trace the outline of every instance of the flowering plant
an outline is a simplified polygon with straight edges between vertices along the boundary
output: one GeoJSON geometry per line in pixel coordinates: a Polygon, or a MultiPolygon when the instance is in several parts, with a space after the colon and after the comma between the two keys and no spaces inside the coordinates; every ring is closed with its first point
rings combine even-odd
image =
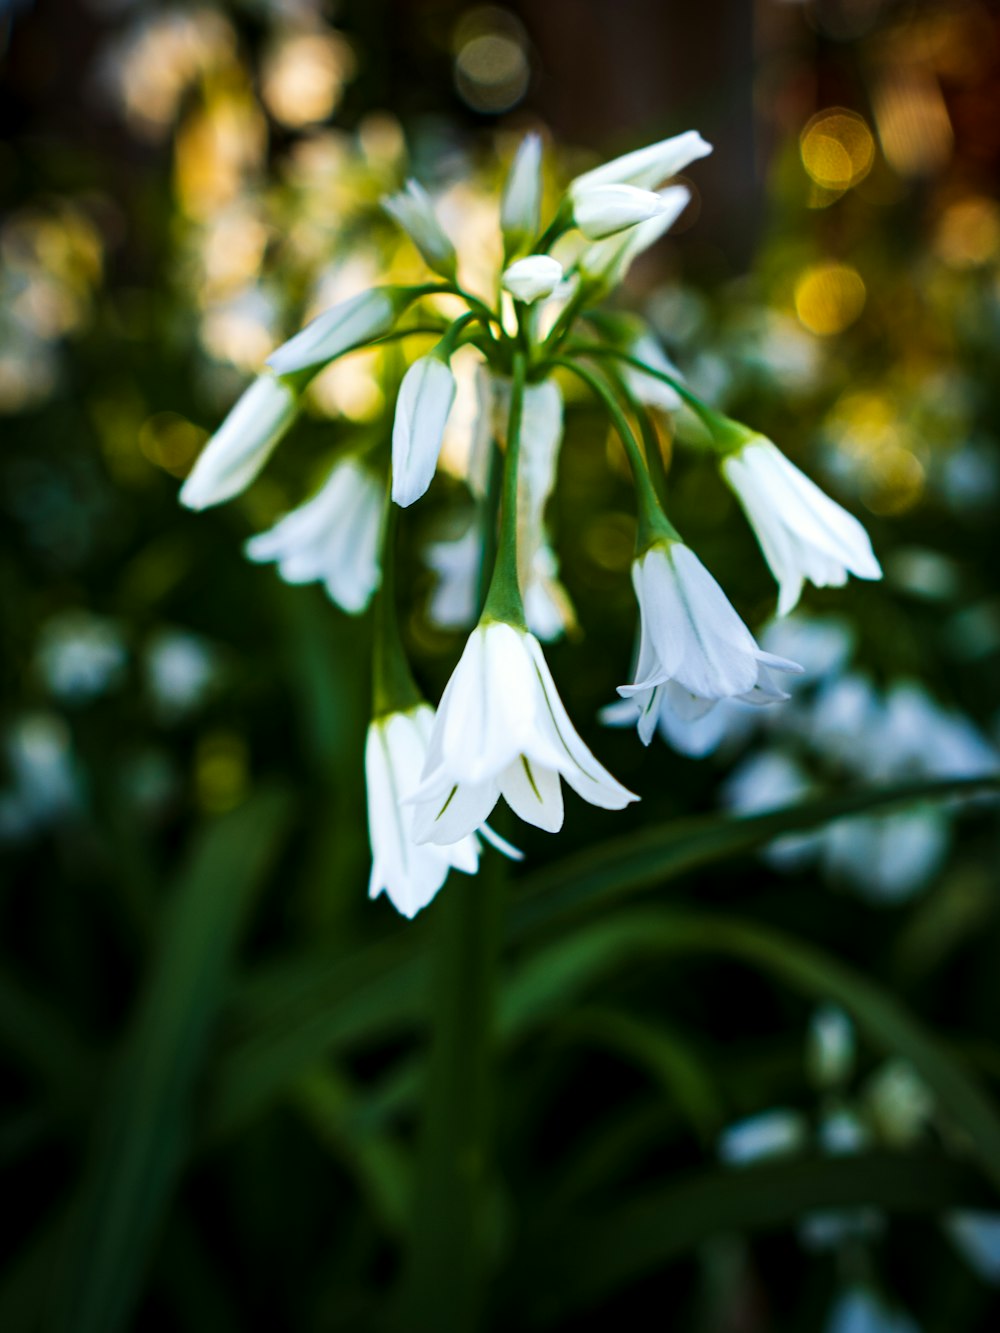
{"type": "Polygon", "coordinates": [[[797,663],[762,651],[719,585],[667,516],[666,473],[648,404],[695,412],[780,584],[779,612],[793,609],[806,579],[820,586],[881,575],[865,530],[760,434],[716,412],[691,391],[646,328],[609,319],[597,308],[640,253],[660,238],[683,211],[690,192],[670,179],[712,149],[692,130],[614,160],[576,177],[543,227],[541,141],[529,134],[514,156],[499,205],[505,259],[493,302],[460,284],[456,251],[424,189],[415,180],[385,202],[386,211],[410,237],[439,282],[370,289],[326,311],[278,349],[207,446],[181,492],[182,502],[197,509],[229,499],[251,482],[295,419],[302,391],[313,375],[356,349],[432,335],[435,345],[409,365],[398,388],[390,449],[351,453],[338,460],[319,493],[246,546],[252,560],[276,560],[283,577],[292,584],[319,580],[344,611],[358,614],[378,594],[373,699],[366,766],[374,868],[370,887],[410,917],[433,897],[451,867],[475,872],[480,835],[516,856],[485,824],[501,795],[520,819],[553,833],[563,824],[562,778],[591,804],[618,810],[637,798],[607,772],[576,733],[546,664],[540,640],[560,633],[568,600],[558,586],[543,513],[555,483],[563,416],[560,380],[579,379],[605,409],[628,455],[638,514],[633,576],[641,623],[634,682],[622,685],[615,718],[635,721],[646,745],[663,714],[700,717],[728,698],[769,705],[787,698],[775,673],[799,672],[797,663]],[[413,682],[396,627],[393,600],[394,507],[409,508],[432,485],[457,387],[450,361],[463,346],[477,349],[487,378],[480,452],[469,468],[490,479],[480,517],[480,615],[435,715],[413,682]],[[556,257],[575,232],[576,257],[556,257]],[[462,313],[446,315],[441,302],[458,300],[462,313]]]}

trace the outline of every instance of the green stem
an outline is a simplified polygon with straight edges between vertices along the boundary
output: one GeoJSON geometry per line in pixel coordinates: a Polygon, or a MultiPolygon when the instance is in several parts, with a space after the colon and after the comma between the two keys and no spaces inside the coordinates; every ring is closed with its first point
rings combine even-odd
{"type": "Polygon", "coordinates": [[[658,540],[680,540],[679,534],[663,512],[640,446],[619,403],[605,382],[592,372],[574,361],[564,358],[556,358],[550,364],[564,368],[580,378],[603,404],[621,440],[631,467],[636,491],[638,514],[637,549],[643,551],[658,540]]]}
{"type": "Polygon", "coordinates": [[[662,505],[666,503],[668,492],[667,473],[660,447],[660,439],[650,413],[631,391],[623,376],[611,369],[606,372],[614,388],[628,405],[630,411],[639,424],[647,466],[655,489],[662,505]]]}
{"type": "Polygon", "coordinates": [[[757,433],[711,408],[699,398],[677,377],[649,366],[641,360],[622,350],[604,344],[579,342],[574,343],[571,350],[576,354],[595,358],[611,357],[671,386],[699,417],[708,429],[716,446],[723,452],[728,452],[745,444],[757,433]]]}
{"type": "Polygon", "coordinates": [[[482,612],[483,620],[501,620],[525,629],[523,604],[518,582],[517,549],[518,466],[526,373],[526,359],[522,351],[514,353],[510,406],[503,477],[501,522],[498,548],[491,581],[482,612]]]}
{"type": "Polygon", "coordinates": [[[568,200],[564,199],[552,220],[528,252],[534,254],[547,254],[556,241],[572,226],[572,210],[568,200]]]}

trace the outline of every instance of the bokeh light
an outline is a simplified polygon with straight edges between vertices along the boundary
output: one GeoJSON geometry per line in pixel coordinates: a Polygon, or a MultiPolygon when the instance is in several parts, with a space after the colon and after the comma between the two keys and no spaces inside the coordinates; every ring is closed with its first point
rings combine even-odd
{"type": "Polygon", "coordinates": [[[456,30],[453,44],[455,53],[454,75],[456,89],[463,100],[473,109],[482,113],[495,114],[510,110],[524,98],[530,82],[530,69],[525,31],[518,19],[508,10],[493,6],[483,6],[473,10],[461,20],[456,30]]]}
{"type": "Polygon", "coordinates": [[[813,265],[800,275],[795,287],[794,299],[796,312],[800,321],[810,332],[824,336],[838,334],[850,326],[861,315],[866,299],[866,287],[857,270],[850,265],[829,262],[813,265]]]}
{"type": "Polygon", "coordinates": [[[826,190],[841,193],[861,182],[871,169],[874,158],[874,139],[865,120],[854,112],[839,107],[819,112],[807,123],[800,137],[800,153],[804,168],[814,183],[826,190]]]}

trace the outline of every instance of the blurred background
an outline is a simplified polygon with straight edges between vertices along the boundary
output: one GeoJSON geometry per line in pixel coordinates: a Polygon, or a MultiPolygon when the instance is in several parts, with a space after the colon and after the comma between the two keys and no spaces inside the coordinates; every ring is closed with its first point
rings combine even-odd
{"type": "MultiPolygon", "coordinates": [[[[386,434],[399,367],[386,355],[355,356],[317,378],[303,423],[247,496],[200,517],[180,510],[176,492],[203,443],[270,350],[315,311],[375,283],[420,272],[378,205],[411,172],[435,192],[472,287],[497,264],[496,191],[521,133],[545,135],[551,189],[601,158],[692,127],[716,146],[689,174],[694,200],[671,235],[634,267],[618,304],[644,315],[698,393],[764,431],[868,525],[887,579],[808,595],[792,619],[772,625],[775,589],[731,498],[699,456],[679,450],[671,468],[677,521],[766,646],[807,666],[791,703],[769,711],[716,710],[700,727],[642,746],[596,719],[628,668],[635,615],[628,575],[634,531],[627,469],[588,403],[573,400],[551,525],[574,618],[549,660],[572,715],[603,761],[644,800],[620,817],[572,804],[559,840],[518,829],[529,858],[507,890],[514,913],[501,966],[484,1327],[587,1329],[646,1315],[689,1333],[964,1333],[1000,1322],[1000,1208],[963,1125],[904,1039],[876,1041],[848,1016],[850,985],[817,965],[803,984],[703,944],[657,951],[629,900],[567,923],[544,913],[546,876],[570,850],[723,810],[748,815],[871,786],[993,775],[1000,764],[1000,590],[994,544],[1000,474],[1000,13],[982,0],[523,1],[515,6],[393,0],[156,4],[132,0],[1,0],[0,17],[0,427],[3,639],[0,726],[0,1165],[0,1329],[362,1330],[383,1327],[405,1246],[426,1036],[426,956],[438,904],[411,926],[368,898],[362,754],[368,712],[367,623],[245,561],[240,544],[303,496],[340,445],[386,434]]],[[[650,904],[740,920],[821,951],[892,996],[995,1099],[1000,1079],[995,807],[966,798],[844,817],[653,888],[650,904]]],[[[452,537],[467,493],[445,476],[404,529],[406,637],[424,687],[436,698],[462,643],[447,615],[433,544],[452,537]]],[[[464,381],[446,455],[458,475],[475,396],[464,381]]],[[[686,425],[661,417],[665,452],[686,425]]]]}

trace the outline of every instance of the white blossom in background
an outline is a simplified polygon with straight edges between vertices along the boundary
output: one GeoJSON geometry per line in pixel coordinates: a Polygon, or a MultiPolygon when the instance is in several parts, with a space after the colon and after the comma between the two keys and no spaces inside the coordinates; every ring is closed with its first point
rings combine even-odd
{"type": "Polygon", "coordinates": [[[901,1059],[892,1059],[881,1066],[869,1079],[866,1089],[866,1098],[870,1114],[881,1136],[895,1149],[911,1148],[926,1135],[934,1110],[934,1100],[931,1091],[912,1065],[901,1059]]]}
{"type": "Polygon", "coordinates": [[[382,287],[368,290],[348,299],[319,315],[301,331],[273,352],[266,362],[277,375],[282,376],[319,367],[349,351],[389,332],[410,298],[405,289],[382,287]]]}
{"type": "Polygon", "coordinates": [[[719,1137],[718,1155],[726,1165],[741,1166],[797,1152],[805,1147],[808,1139],[807,1123],[801,1113],[793,1110],[775,1108],[749,1117],[726,1128],[719,1137]]]}
{"type": "Polygon", "coordinates": [[[552,295],[563,281],[563,266],[559,261],[547,255],[530,255],[516,261],[505,270],[502,276],[502,287],[518,301],[529,304],[552,295]]]}
{"type": "Polygon", "coordinates": [[[455,377],[446,361],[432,354],[416,360],[404,375],[397,398],[392,437],[392,499],[399,506],[408,507],[425,494],[434,476],[442,446],[446,424],[456,395],[455,377]]]}
{"type": "Polygon", "coordinates": [[[837,1005],[827,1004],[814,1011],[809,1028],[806,1056],[807,1067],[815,1085],[823,1089],[837,1087],[849,1078],[854,1067],[855,1053],[854,1025],[844,1010],[837,1005]]]}
{"type": "Polygon", "coordinates": [[[9,777],[9,785],[0,790],[0,841],[18,841],[72,814],[80,804],[81,794],[69,729],[62,718],[52,713],[27,713],[12,721],[3,734],[4,769],[9,777]]]}
{"type": "Polygon", "coordinates": [[[383,201],[383,208],[410,237],[431,269],[445,277],[454,277],[457,263],[454,245],[440,224],[429,196],[416,180],[407,180],[404,190],[383,201]]]}
{"type": "Polygon", "coordinates": [[[802,669],[795,663],[762,651],[735,611],[718,584],[691,549],[678,540],[654,544],[633,563],[632,577],[640,612],[640,644],[634,684],[618,687],[621,696],[635,700],[640,710],[638,725],[641,738],[647,745],[654,733],[663,699],[685,718],[697,717],[725,697],[764,703],[788,698],[772,681],[769,671],[798,672],[802,669]]]}
{"type": "MultiPolygon", "coordinates": [[[[728,774],[721,787],[721,799],[724,808],[735,814],[744,815],[762,814],[798,803],[816,790],[814,781],[800,762],[782,750],[766,749],[749,755],[728,774]]],[[[784,835],[768,845],[763,854],[765,860],[777,868],[790,871],[800,869],[815,859],[822,846],[822,831],[784,835]]]]}
{"type": "MultiPolygon", "coordinates": [[[[668,412],[677,411],[682,405],[682,401],[676,390],[665,382],[645,373],[634,366],[624,364],[622,372],[628,389],[637,400],[646,406],[668,412]]],[[[663,350],[658,340],[650,333],[643,333],[628,346],[628,354],[653,369],[682,380],[683,376],[663,350]]]]}
{"type": "Polygon", "coordinates": [[[560,698],[537,639],[529,633],[497,620],[479,626],[471,635],[441,699],[416,800],[415,836],[419,842],[453,843],[482,825],[502,795],[520,819],[553,833],[563,825],[563,803],[560,779],[564,779],[587,801],[602,808],[621,809],[636,798],[600,765],[575,731],[560,698]]]}
{"type": "Polygon", "coordinates": [[[373,858],[368,897],[374,898],[384,891],[398,911],[410,919],[431,901],[453,868],[472,875],[479,867],[479,843],[472,833],[449,845],[417,844],[413,838],[414,806],[404,801],[417,787],[426,758],[435,711],[425,703],[406,712],[395,712],[373,720],[368,728],[365,752],[365,768],[369,834],[373,858]]]}
{"type": "Polygon", "coordinates": [[[384,504],[383,484],[365,465],[352,456],[335,465],[319,492],[309,501],[287,514],[271,529],[248,540],[244,552],[253,562],[276,562],[282,579],[291,584],[323,583],[330,598],[348,614],[364,612],[381,580],[380,543],[384,504]]]}
{"type": "Polygon", "coordinates": [[[128,652],[122,630],[116,622],[81,609],[71,609],[57,614],[46,621],[41,631],[36,652],[36,668],[49,692],[67,703],[85,703],[105,695],[123,683],[128,659],[128,652]]]}
{"type": "Polygon", "coordinates": [[[156,631],[145,645],[144,665],[147,684],[159,714],[169,720],[174,720],[192,712],[202,705],[218,682],[222,670],[218,652],[200,636],[186,631],[165,628],[156,631]]]}
{"type": "Polygon", "coordinates": [[[881,579],[882,571],[861,523],[828,496],[763,436],[756,436],[724,459],[721,470],[744,510],[779,587],[778,615],[786,615],[796,606],[805,580],[818,587],[843,586],[849,574],[868,580],[881,579]]]}
{"type": "Polygon", "coordinates": [[[949,1211],[943,1219],[943,1228],[956,1248],[976,1274],[984,1281],[994,1286],[1000,1286],[1000,1213],[981,1210],[962,1209],[949,1211]]]}
{"type": "Polygon", "coordinates": [[[298,394],[274,375],[265,373],[257,377],[239,399],[222,424],[202,450],[180,492],[180,502],[190,509],[199,510],[229,500],[247,488],[262,469],[276,446],[295,420],[298,410],[298,394]]]}
{"type": "Polygon", "coordinates": [[[476,621],[478,611],[479,576],[483,545],[481,523],[475,517],[462,535],[456,538],[438,540],[428,544],[424,552],[425,561],[437,577],[428,605],[428,617],[434,625],[445,630],[466,629],[476,621]]]}
{"type": "Polygon", "coordinates": [[[889,1309],[866,1287],[855,1285],[844,1290],[834,1304],[822,1333],[920,1333],[919,1327],[906,1315],[889,1309]]]}

